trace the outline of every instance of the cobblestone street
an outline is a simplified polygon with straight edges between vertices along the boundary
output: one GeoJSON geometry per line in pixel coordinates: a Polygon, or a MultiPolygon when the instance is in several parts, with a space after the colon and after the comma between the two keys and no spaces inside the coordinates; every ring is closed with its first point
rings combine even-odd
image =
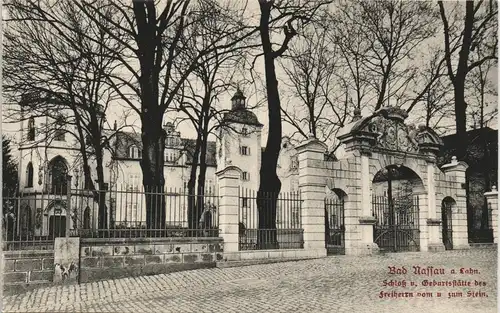
{"type": "Polygon", "coordinates": [[[399,312],[451,312],[455,313],[466,312],[496,312],[497,266],[497,250],[470,250],[438,253],[410,253],[360,257],[337,256],[314,260],[220,269],[199,270],[130,279],[122,279],[71,286],[44,288],[27,293],[4,298],[4,312],[195,312],[399,312]],[[471,287],[421,287],[422,280],[439,281],[461,280],[473,282],[471,287]],[[413,274],[413,266],[444,268],[447,274],[427,276],[413,274]],[[381,291],[391,295],[391,291],[413,293],[411,298],[379,298],[381,291]],[[388,275],[388,266],[404,267],[408,273],[399,275],[388,275]],[[391,281],[405,282],[406,287],[383,286],[383,280],[391,281]],[[432,292],[432,297],[421,297],[417,293],[423,291],[432,292]],[[470,289],[483,297],[466,297],[470,289]],[[474,286],[476,281],[486,282],[485,286],[474,286]],[[461,268],[472,274],[459,274],[461,268]],[[449,291],[458,297],[449,298],[449,291]],[[458,273],[450,274],[450,269],[455,269],[458,273]],[[438,298],[436,292],[442,292],[442,297],[438,298]],[[418,286],[409,286],[412,281],[418,286]]]}

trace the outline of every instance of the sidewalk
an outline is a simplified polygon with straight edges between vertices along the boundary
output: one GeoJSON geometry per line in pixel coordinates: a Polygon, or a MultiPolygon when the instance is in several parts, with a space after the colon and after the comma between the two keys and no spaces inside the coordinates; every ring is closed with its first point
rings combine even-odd
{"type": "MultiPolygon", "coordinates": [[[[211,312],[347,312],[351,313],[364,312],[451,312],[455,313],[468,312],[496,312],[496,280],[497,250],[471,250],[439,253],[420,253],[392,254],[368,257],[350,257],[342,256],[304,261],[247,266],[243,267],[206,269],[152,276],[112,280],[86,284],[45,288],[18,295],[5,297],[3,312],[211,312]],[[487,280],[487,285],[481,290],[488,293],[488,298],[444,299],[378,299],[382,281],[387,278],[387,266],[399,264],[444,267],[476,267],[482,272],[478,275],[469,275],[467,279],[487,280]]],[[[442,292],[454,291],[449,288],[440,288],[442,292]]],[[[453,279],[453,275],[446,275],[441,279],[453,279]]],[[[418,279],[409,275],[407,279],[418,279]]]]}

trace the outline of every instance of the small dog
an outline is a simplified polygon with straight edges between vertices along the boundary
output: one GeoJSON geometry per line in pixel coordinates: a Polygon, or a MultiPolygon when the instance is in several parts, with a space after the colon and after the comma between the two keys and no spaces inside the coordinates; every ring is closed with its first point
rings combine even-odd
{"type": "Polygon", "coordinates": [[[64,265],[57,263],[55,264],[55,268],[59,268],[61,275],[61,277],[63,281],[68,278],[71,277],[71,273],[77,270],[77,268],[73,261],[67,269],[64,265]]]}

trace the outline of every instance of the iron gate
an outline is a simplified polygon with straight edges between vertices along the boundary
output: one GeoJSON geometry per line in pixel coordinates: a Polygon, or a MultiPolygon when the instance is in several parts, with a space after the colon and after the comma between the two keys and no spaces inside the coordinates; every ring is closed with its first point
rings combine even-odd
{"type": "Polygon", "coordinates": [[[325,242],[328,255],[337,254],[345,254],[345,235],[344,212],[344,201],[341,199],[325,199],[325,242]]]}
{"type": "Polygon", "coordinates": [[[389,251],[393,252],[408,251],[419,251],[419,239],[420,235],[419,224],[419,209],[418,196],[409,194],[393,198],[386,196],[373,196],[372,201],[373,214],[376,220],[374,227],[374,242],[377,243],[381,251],[389,251]]]}
{"type": "Polygon", "coordinates": [[[442,206],[442,239],[446,250],[450,250],[453,249],[452,230],[452,209],[453,203],[448,201],[443,201],[442,206]]]}

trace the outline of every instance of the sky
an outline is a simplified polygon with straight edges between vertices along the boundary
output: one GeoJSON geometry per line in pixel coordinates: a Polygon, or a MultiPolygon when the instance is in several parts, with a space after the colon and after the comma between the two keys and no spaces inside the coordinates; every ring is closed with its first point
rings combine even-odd
{"type": "MultiPolygon", "coordinates": [[[[255,93],[253,90],[253,86],[249,84],[242,84],[241,87],[246,94],[247,98],[247,102],[251,107],[266,97],[261,93],[255,93]]],[[[262,145],[265,146],[265,142],[267,135],[267,111],[264,106],[253,110],[260,122],[264,124],[262,141],[262,145]]],[[[13,124],[2,122],[2,133],[10,137],[16,137],[18,129],[18,124],[13,124]]],[[[225,109],[229,109],[231,105],[230,99],[236,90],[232,89],[220,97],[220,101],[218,106],[225,109]]],[[[181,133],[182,137],[194,138],[196,134],[193,129],[188,123],[183,123],[177,128],[181,133]]],[[[108,113],[108,122],[112,125],[114,120],[120,118],[122,109],[121,106],[117,106],[108,113]]],[[[255,68],[261,79],[264,79],[264,69],[262,57],[260,57],[255,64],[256,64],[255,68]]],[[[136,128],[139,132],[140,126],[140,122],[138,116],[134,113],[129,118],[127,122],[136,126],[136,128]]],[[[498,84],[498,71],[496,67],[489,75],[492,82],[497,86],[498,84]]],[[[285,123],[283,125],[283,135],[288,135],[293,131],[292,127],[285,123]]],[[[252,11],[258,13],[257,1],[250,1],[249,5],[252,11]]],[[[284,73],[280,70],[278,65],[278,69],[277,73],[278,77],[284,77],[284,73]]],[[[164,122],[171,120],[173,116],[164,118],[164,122]]],[[[248,74],[241,78],[241,80],[250,78],[248,74]]],[[[446,123],[455,123],[452,117],[446,123]]],[[[497,128],[497,124],[489,126],[493,128],[497,128]]],[[[5,103],[2,107],[2,111],[5,111],[5,103]]],[[[5,10],[3,10],[2,15],[5,16],[5,10]]],[[[434,40],[442,40],[441,38],[437,38],[434,40]]],[[[284,103],[284,97],[282,97],[282,103],[284,103]]],[[[5,116],[5,112],[2,112],[2,116],[5,116]]],[[[363,116],[367,114],[367,112],[363,112],[363,116]]]]}

